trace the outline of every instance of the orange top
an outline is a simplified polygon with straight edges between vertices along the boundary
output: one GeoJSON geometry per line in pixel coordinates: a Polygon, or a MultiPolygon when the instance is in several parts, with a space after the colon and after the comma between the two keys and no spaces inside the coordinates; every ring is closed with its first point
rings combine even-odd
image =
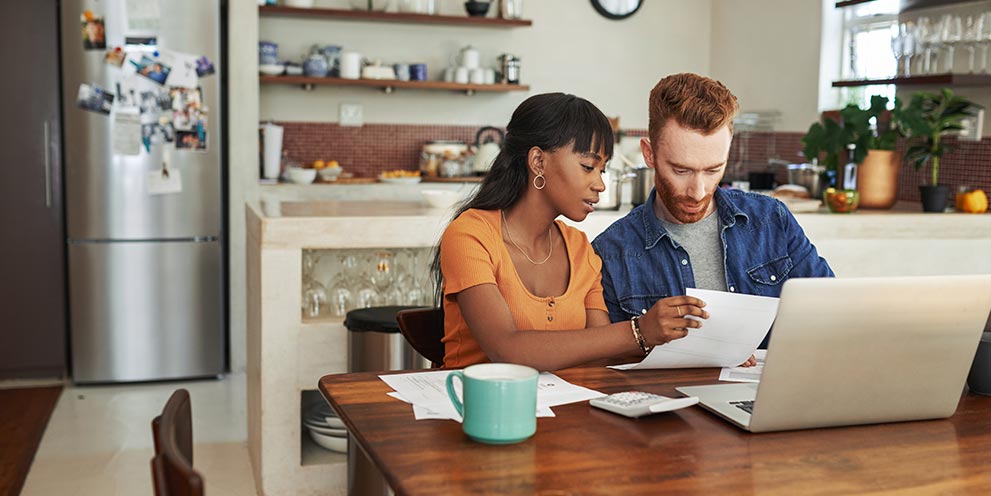
{"type": "Polygon", "coordinates": [[[495,284],[508,305],[517,329],[562,330],[586,328],[586,308],[606,311],[601,280],[601,260],[593,250],[584,232],[555,220],[566,245],[571,271],[567,289],[563,295],[547,297],[535,296],[524,286],[503,242],[500,210],[469,209],[452,222],[442,236],[440,260],[443,277],[443,306],[445,317],[445,347],[444,368],[458,368],[489,361],[468,328],[454,296],[461,291],[482,284],[495,284]]]}

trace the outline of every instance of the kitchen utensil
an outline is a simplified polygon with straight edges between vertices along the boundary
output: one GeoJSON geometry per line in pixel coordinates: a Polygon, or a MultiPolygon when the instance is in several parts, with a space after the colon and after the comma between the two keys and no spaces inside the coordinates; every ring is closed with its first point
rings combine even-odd
{"type": "Polygon", "coordinates": [[[460,48],[456,58],[457,65],[471,69],[476,68],[480,66],[480,52],[470,45],[460,48]]]}
{"type": "Polygon", "coordinates": [[[426,64],[422,63],[410,64],[410,79],[414,81],[425,81],[427,78],[427,69],[426,64]]]}
{"type": "Polygon", "coordinates": [[[282,75],[285,71],[285,66],[282,64],[259,64],[259,73],[266,75],[282,75]]]}
{"type": "Polygon", "coordinates": [[[371,64],[364,66],[361,71],[363,80],[364,79],[391,80],[396,78],[396,74],[392,66],[382,66],[379,61],[376,61],[371,64]]]}
{"type": "Polygon", "coordinates": [[[314,1],[312,0],[285,0],[285,5],[289,7],[302,8],[312,8],[314,1]]]}
{"type": "Polygon", "coordinates": [[[488,11],[490,6],[490,2],[484,1],[475,1],[473,0],[465,2],[464,6],[469,16],[485,16],[488,11]]]}
{"type": "Polygon", "coordinates": [[[399,12],[432,15],[436,13],[436,0],[399,0],[398,8],[399,12]]]}
{"type": "Polygon", "coordinates": [[[494,69],[490,68],[484,68],[484,84],[495,84],[495,73],[494,69]]]}
{"type": "Polygon", "coordinates": [[[520,80],[520,59],[514,55],[506,53],[499,56],[502,69],[502,83],[507,84],[519,84],[520,80]]]}
{"type": "Polygon", "coordinates": [[[340,77],[344,79],[359,79],[361,75],[362,59],[361,54],[353,51],[343,51],[340,56],[340,77]]]}
{"type": "Polygon", "coordinates": [[[309,77],[327,77],[329,70],[329,66],[327,61],[323,54],[315,53],[306,58],[303,64],[303,74],[309,77]]]}
{"type": "Polygon", "coordinates": [[[631,196],[631,203],[635,206],[645,203],[648,199],[654,185],[654,171],[651,167],[642,166],[633,169],[631,196]]]}
{"type": "Polygon", "coordinates": [[[262,133],[263,155],[263,169],[262,176],[266,179],[278,179],[280,172],[281,164],[282,144],[284,128],[280,126],[270,123],[260,124],[260,132],[262,133]]]}
{"type": "Polygon", "coordinates": [[[479,129],[476,133],[475,145],[477,149],[473,166],[473,172],[480,174],[488,172],[492,164],[501,150],[501,145],[504,139],[504,134],[501,129],[488,126],[479,129]],[[497,136],[497,140],[492,138],[493,132],[497,136]],[[488,134],[483,138],[486,133],[488,134]]]}
{"type": "Polygon", "coordinates": [[[310,54],[318,53],[324,56],[328,64],[328,76],[334,77],[338,77],[340,73],[340,57],[342,48],[337,45],[313,45],[311,48],[310,54]]]}
{"type": "Polygon", "coordinates": [[[520,19],[522,16],[522,0],[501,0],[500,16],[505,19],[520,19]]]}
{"type": "Polygon", "coordinates": [[[825,168],[820,166],[804,163],[800,164],[791,164],[787,166],[788,176],[788,183],[805,187],[813,198],[820,198],[822,195],[822,183],[821,178],[825,168]]]}

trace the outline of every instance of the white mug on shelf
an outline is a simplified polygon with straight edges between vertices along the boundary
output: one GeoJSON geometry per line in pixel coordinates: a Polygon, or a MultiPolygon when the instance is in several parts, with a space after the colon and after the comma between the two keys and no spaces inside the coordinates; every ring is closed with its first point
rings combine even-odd
{"type": "Polygon", "coordinates": [[[361,54],[353,51],[343,51],[340,56],[340,77],[344,79],[359,79],[361,75],[362,63],[361,54]]]}
{"type": "Polygon", "coordinates": [[[278,179],[281,169],[282,144],[284,127],[269,123],[259,125],[263,136],[263,166],[262,175],[264,179],[278,179]]]}
{"type": "Polygon", "coordinates": [[[461,66],[456,68],[454,76],[454,82],[462,84],[467,84],[469,81],[469,68],[461,66]]]}
{"type": "Polygon", "coordinates": [[[455,74],[457,67],[450,66],[445,68],[443,75],[443,80],[446,82],[455,82],[455,74]]]}
{"type": "Polygon", "coordinates": [[[495,73],[494,69],[490,68],[484,68],[484,84],[495,84],[496,80],[495,73]]]}
{"type": "Polygon", "coordinates": [[[459,65],[468,69],[473,69],[480,66],[480,54],[478,50],[469,45],[462,48],[459,52],[457,58],[459,65]]]}
{"type": "Polygon", "coordinates": [[[478,67],[470,69],[469,74],[469,82],[472,84],[485,84],[485,69],[478,67]]]}

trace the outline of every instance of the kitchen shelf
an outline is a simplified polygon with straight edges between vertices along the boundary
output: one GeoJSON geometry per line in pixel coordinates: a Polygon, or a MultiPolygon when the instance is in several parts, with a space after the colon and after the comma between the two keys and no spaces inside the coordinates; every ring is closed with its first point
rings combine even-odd
{"type": "Polygon", "coordinates": [[[464,25],[476,27],[511,28],[532,26],[532,20],[516,19],[512,20],[499,18],[418,14],[406,13],[394,13],[360,10],[335,9],[323,8],[300,8],[281,6],[259,6],[259,16],[282,17],[329,18],[340,20],[382,22],[415,23],[445,25],[464,25]]]}
{"type": "Polygon", "coordinates": [[[323,85],[334,86],[355,86],[381,88],[390,93],[397,88],[437,90],[463,91],[470,95],[476,92],[497,92],[528,91],[530,86],[517,84],[467,84],[439,81],[412,81],[392,80],[348,79],[329,77],[282,76],[259,76],[260,84],[278,84],[299,85],[308,90],[315,86],[323,85]]]}
{"type": "Polygon", "coordinates": [[[946,85],[953,86],[991,86],[991,74],[956,74],[946,73],[944,74],[930,74],[926,75],[866,80],[841,80],[832,82],[832,87],[853,87],[873,85],[886,85],[890,84],[904,86],[946,85]]]}
{"type": "MultiPolygon", "coordinates": [[[[899,6],[899,12],[904,12],[916,9],[945,6],[960,3],[971,3],[976,0],[901,0],[899,6]]],[[[877,0],[845,0],[834,3],[836,8],[841,8],[875,1],[877,0]]]]}

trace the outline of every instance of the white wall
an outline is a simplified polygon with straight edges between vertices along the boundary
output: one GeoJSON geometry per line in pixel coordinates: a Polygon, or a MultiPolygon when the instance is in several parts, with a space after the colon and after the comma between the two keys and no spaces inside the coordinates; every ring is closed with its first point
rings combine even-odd
{"type": "Polygon", "coordinates": [[[726,84],[738,97],[742,110],[777,110],[782,113],[781,120],[774,128],[778,131],[805,131],[818,117],[817,103],[819,68],[820,33],[822,0],[712,0],[712,28],[710,65],[710,75],[726,84]]]}
{"type": "MultiPolygon", "coordinates": [[[[530,86],[530,92],[479,94],[469,97],[461,93],[401,89],[390,95],[370,88],[319,87],[310,93],[294,86],[268,85],[262,86],[260,116],[264,119],[336,122],[339,102],[362,103],[366,123],[505,125],[516,106],[529,95],[557,91],[573,93],[597,104],[609,116],[620,116],[623,127],[647,128],[646,100],[650,89],[660,77],[670,73],[688,71],[705,73],[709,69],[711,0],[650,0],[632,17],[618,22],[598,15],[587,0],[530,0],[524,2],[524,17],[533,20],[533,27],[511,29],[262,17],[259,28],[260,39],[278,42],[281,58],[299,60],[312,44],[337,44],[383,62],[426,62],[430,79],[441,79],[441,72],[458,48],[470,44],[482,51],[483,60],[495,67],[497,55],[506,52],[522,57],[522,82],[530,86]]],[[[463,1],[443,1],[443,11],[456,15],[463,14],[463,1]]],[[[335,6],[342,2],[318,1],[317,5],[335,6]]]]}

